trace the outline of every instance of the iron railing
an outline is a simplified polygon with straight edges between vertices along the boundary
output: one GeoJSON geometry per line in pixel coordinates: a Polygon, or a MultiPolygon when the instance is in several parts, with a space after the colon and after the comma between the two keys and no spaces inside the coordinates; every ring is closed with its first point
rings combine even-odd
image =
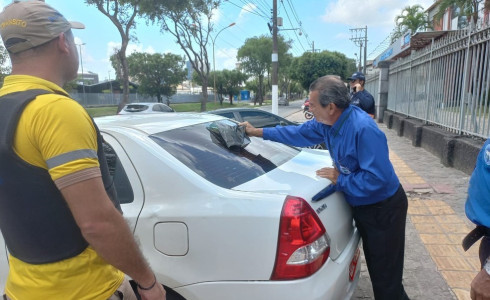
{"type": "Polygon", "coordinates": [[[471,135],[486,138],[490,135],[489,109],[490,73],[490,27],[477,30],[468,29],[451,32],[444,37],[431,43],[426,47],[417,51],[413,51],[410,56],[396,61],[390,66],[389,76],[388,109],[406,116],[422,120],[427,124],[437,125],[457,134],[471,135]]]}

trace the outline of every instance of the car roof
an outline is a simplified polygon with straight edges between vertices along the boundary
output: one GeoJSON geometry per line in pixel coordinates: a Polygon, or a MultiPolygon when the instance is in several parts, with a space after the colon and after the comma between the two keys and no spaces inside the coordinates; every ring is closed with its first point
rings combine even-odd
{"type": "Polygon", "coordinates": [[[158,102],[137,102],[133,103],[129,103],[125,105],[127,106],[132,105],[147,105],[149,106],[157,104],[161,104],[166,105],[166,104],[158,102]]]}
{"type": "Polygon", "coordinates": [[[209,113],[213,113],[226,112],[243,111],[256,111],[263,112],[267,114],[271,114],[272,113],[256,108],[243,107],[239,107],[237,108],[224,108],[211,111],[206,112],[209,113]]]}
{"type": "Polygon", "coordinates": [[[100,129],[119,127],[130,128],[141,131],[149,135],[177,128],[183,127],[225,119],[226,118],[216,115],[201,113],[174,113],[170,114],[135,114],[117,115],[93,118],[100,129]]]}

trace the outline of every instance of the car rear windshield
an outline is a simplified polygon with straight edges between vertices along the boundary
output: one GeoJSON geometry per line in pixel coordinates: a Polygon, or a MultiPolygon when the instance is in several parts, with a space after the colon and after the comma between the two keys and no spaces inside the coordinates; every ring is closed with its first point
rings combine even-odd
{"type": "Polygon", "coordinates": [[[260,138],[251,137],[251,143],[244,148],[235,147],[229,149],[214,138],[212,136],[211,132],[206,129],[207,123],[170,130],[149,136],[164,149],[192,170],[207,180],[223,188],[232,188],[254,179],[270,171],[281,165],[297,155],[300,150],[274,142],[265,141],[260,138]]]}
{"type": "Polygon", "coordinates": [[[144,111],[149,108],[148,107],[147,105],[136,104],[134,105],[127,105],[124,109],[124,111],[129,112],[140,112],[144,111]]]}

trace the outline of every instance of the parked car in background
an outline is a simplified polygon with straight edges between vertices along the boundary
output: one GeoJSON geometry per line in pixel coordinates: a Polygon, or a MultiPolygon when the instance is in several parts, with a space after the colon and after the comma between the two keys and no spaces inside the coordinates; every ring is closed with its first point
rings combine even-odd
{"type": "MultiPolygon", "coordinates": [[[[250,108],[225,108],[207,112],[209,113],[218,115],[223,116],[227,118],[233,119],[239,122],[247,121],[253,126],[257,128],[272,127],[279,125],[283,126],[294,125],[299,125],[299,123],[293,122],[272,113],[258,109],[250,108]]],[[[315,149],[327,149],[324,143],[320,144],[309,147],[315,149]]]]}
{"type": "MultiPolygon", "coordinates": [[[[167,287],[167,300],[243,300],[350,299],[358,281],[360,269],[358,231],[353,225],[351,211],[342,194],[337,192],[316,203],[311,200],[314,195],[331,183],[327,180],[316,176],[315,170],[331,164],[331,159],[327,151],[295,148],[253,137],[245,148],[237,147],[228,148],[208,129],[220,121],[234,126],[234,122],[216,115],[171,113],[158,115],[141,114],[95,118],[96,122],[103,136],[109,168],[124,214],[158,280],[167,287]]],[[[0,264],[1,271],[9,270],[4,250],[0,264]]],[[[4,276],[0,282],[4,286],[4,276]]]]}
{"type": "Polygon", "coordinates": [[[146,113],[157,113],[176,112],[172,108],[162,103],[154,102],[150,102],[146,103],[140,102],[142,103],[132,103],[125,105],[121,111],[118,113],[121,114],[146,113]]]}
{"type": "Polygon", "coordinates": [[[298,123],[290,121],[277,115],[273,114],[269,112],[258,109],[252,108],[227,108],[223,109],[219,109],[207,113],[223,116],[227,118],[233,119],[239,122],[247,121],[255,127],[259,128],[270,127],[274,127],[278,125],[284,126],[291,125],[298,125],[298,123]]]}
{"type": "Polygon", "coordinates": [[[289,106],[289,100],[286,98],[288,97],[282,96],[278,98],[278,105],[285,106],[289,106]]]}

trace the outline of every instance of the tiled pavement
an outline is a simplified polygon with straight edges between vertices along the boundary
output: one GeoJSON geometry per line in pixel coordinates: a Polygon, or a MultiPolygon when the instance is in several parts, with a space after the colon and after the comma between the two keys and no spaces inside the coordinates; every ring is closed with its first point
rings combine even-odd
{"type": "MultiPolygon", "coordinates": [[[[408,139],[397,136],[395,131],[387,129],[384,124],[378,124],[380,129],[384,131],[387,137],[390,150],[390,158],[409,199],[409,204],[407,220],[405,265],[403,282],[408,295],[412,299],[451,300],[449,299],[469,300],[469,289],[471,281],[479,270],[478,249],[479,243],[475,244],[468,252],[464,252],[461,246],[462,238],[475,226],[465,218],[464,205],[468,183],[469,175],[455,169],[444,167],[438,158],[421,148],[413,147],[408,139]]],[[[360,283],[352,299],[374,299],[368,274],[363,261],[360,283]]],[[[302,113],[296,113],[287,118],[299,122],[305,121],[302,113]]]]}

